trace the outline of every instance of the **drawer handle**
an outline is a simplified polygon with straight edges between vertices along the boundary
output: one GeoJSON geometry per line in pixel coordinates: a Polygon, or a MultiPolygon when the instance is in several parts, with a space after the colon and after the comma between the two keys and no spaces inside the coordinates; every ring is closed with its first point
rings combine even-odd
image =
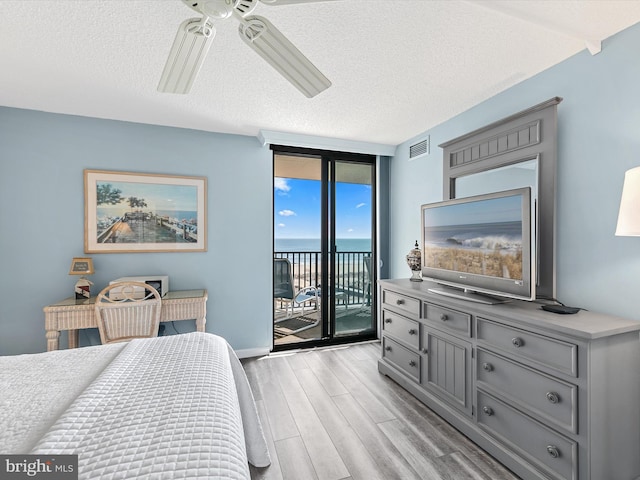
{"type": "Polygon", "coordinates": [[[387,350],[388,352],[392,350],[393,349],[389,346],[386,346],[385,348],[386,352],[387,350]]]}
{"type": "Polygon", "coordinates": [[[408,332],[411,335],[415,335],[417,333],[416,329],[409,329],[408,332]]]}
{"type": "Polygon", "coordinates": [[[555,404],[559,403],[560,399],[559,395],[555,392],[548,392],[547,391],[546,396],[547,399],[550,403],[555,404]]]}
{"type": "Polygon", "coordinates": [[[492,364],[488,363],[484,363],[483,362],[482,367],[485,371],[490,372],[494,370],[494,368],[492,364]]]}
{"type": "Polygon", "coordinates": [[[523,342],[522,338],[516,337],[512,339],[512,344],[517,348],[518,348],[524,345],[524,340],[523,342]]]}
{"type": "Polygon", "coordinates": [[[392,319],[390,318],[386,318],[385,321],[385,323],[392,323],[392,319]]]}
{"type": "Polygon", "coordinates": [[[409,363],[409,366],[414,367],[416,366],[416,362],[413,360],[412,359],[409,363]]]}
{"type": "Polygon", "coordinates": [[[491,407],[485,406],[484,406],[482,410],[483,410],[484,414],[485,414],[488,416],[492,416],[494,413],[493,409],[491,407]]]}
{"type": "Polygon", "coordinates": [[[443,321],[447,321],[449,318],[447,314],[442,313],[440,316],[440,319],[443,321]]]}
{"type": "Polygon", "coordinates": [[[548,445],[546,448],[549,455],[553,458],[559,458],[560,456],[560,452],[557,447],[552,445],[548,445]]]}
{"type": "Polygon", "coordinates": [[[397,305],[402,305],[406,302],[402,299],[397,299],[396,302],[397,305]]]}

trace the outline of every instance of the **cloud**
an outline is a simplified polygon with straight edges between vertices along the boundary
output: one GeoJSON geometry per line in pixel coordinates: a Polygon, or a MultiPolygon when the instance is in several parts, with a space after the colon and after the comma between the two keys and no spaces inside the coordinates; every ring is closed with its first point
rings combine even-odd
{"type": "Polygon", "coordinates": [[[286,209],[278,212],[279,215],[282,216],[287,217],[292,216],[296,216],[296,214],[295,212],[291,210],[286,209]]]}
{"type": "Polygon", "coordinates": [[[277,190],[284,192],[289,192],[291,188],[287,183],[287,179],[278,177],[274,177],[274,189],[277,190]]]}
{"type": "Polygon", "coordinates": [[[286,225],[283,223],[279,223],[277,226],[280,228],[284,228],[286,225]]]}
{"type": "Polygon", "coordinates": [[[366,205],[365,203],[359,203],[355,208],[357,209],[362,207],[366,205]]]}
{"type": "Polygon", "coordinates": [[[351,228],[347,230],[349,233],[353,232],[355,230],[351,228]]]}

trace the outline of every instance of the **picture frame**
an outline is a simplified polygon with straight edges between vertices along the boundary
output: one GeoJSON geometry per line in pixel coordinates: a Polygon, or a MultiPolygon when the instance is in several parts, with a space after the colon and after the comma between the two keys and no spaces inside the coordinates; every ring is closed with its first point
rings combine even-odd
{"type": "Polygon", "coordinates": [[[206,226],[207,178],[203,177],[97,170],[86,169],[84,174],[85,220],[85,253],[203,252],[207,250],[206,226]]]}

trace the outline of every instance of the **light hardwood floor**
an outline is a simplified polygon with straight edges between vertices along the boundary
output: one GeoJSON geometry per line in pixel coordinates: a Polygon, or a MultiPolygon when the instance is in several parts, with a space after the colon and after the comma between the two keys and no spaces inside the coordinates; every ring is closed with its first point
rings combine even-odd
{"type": "Polygon", "coordinates": [[[252,479],[317,480],[355,480],[464,480],[468,479],[499,480],[514,480],[518,478],[390,379],[378,373],[376,364],[380,354],[380,344],[376,342],[326,349],[321,349],[242,360],[251,384],[271,454],[272,466],[261,469],[251,467],[252,479]]]}

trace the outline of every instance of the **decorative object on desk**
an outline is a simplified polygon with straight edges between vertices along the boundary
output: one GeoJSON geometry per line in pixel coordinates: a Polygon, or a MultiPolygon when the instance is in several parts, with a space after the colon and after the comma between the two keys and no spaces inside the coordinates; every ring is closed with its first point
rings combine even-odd
{"type": "Polygon", "coordinates": [[[94,284],[86,278],[85,275],[90,275],[95,273],[93,265],[92,258],[73,257],[69,275],[82,275],[75,285],[75,299],[85,299],[90,297],[90,286],[94,284]]]}
{"type": "Polygon", "coordinates": [[[145,252],[183,252],[206,251],[206,193],[207,177],[193,177],[90,170],[84,170],[85,207],[85,253],[145,252]]]}
{"type": "Polygon", "coordinates": [[[625,175],[617,225],[615,236],[640,236],[640,167],[636,167],[627,171],[625,175]]]}
{"type": "Polygon", "coordinates": [[[414,248],[409,253],[406,257],[407,263],[412,272],[412,276],[410,277],[410,281],[419,282],[423,281],[420,275],[422,266],[421,263],[421,251],[418,244],[417,239],[414,248]]]}

